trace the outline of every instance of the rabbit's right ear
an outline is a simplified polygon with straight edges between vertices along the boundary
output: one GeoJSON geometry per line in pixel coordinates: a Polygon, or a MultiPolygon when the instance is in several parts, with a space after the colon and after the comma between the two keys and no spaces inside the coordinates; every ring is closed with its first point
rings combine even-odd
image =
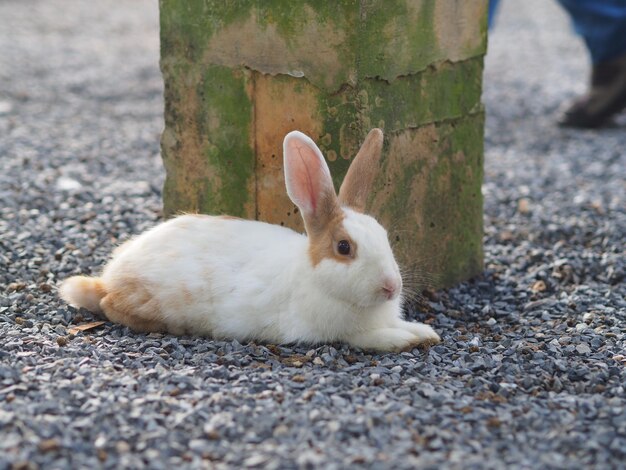
{"type": "Polygon", "coordinates": [[[320,150],[309,137],[298,131],[292,131],[285,137],[283,145],[284,157],[284,169],[287,192],[291,200],[300,210],[308,233],[322,231],[340,210],[329,169],[320,150]]]}

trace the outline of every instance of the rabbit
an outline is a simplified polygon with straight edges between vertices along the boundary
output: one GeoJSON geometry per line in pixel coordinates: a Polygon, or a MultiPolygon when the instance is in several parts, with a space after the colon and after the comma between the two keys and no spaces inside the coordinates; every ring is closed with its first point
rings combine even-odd
{"type": "Polygon", "coordinates": [[[298,131],[287,133],[283,145],[286,192],[303,217],[306,235],[281,226],[231,217],[191,214],[181,215],[158,225],[117,248],[99,277],[74,276],[64,281],[60,288],[60,297],[75,307],[82,307],[139,332],[165,332],[177,335],[190,334],[223,339],[252,340],[279,344],[344,342],[353,347],[376,351],[399,351],[440,342],[440,338],[430,326],[402,320],[402,279],[384,228],[371,216],[364,214],[365,203],[377,172],[383,144],[383,132],[374,128],[368,135],[349,169],[337,196],[329,169],[320,150],[309,137],[298,131]]]}

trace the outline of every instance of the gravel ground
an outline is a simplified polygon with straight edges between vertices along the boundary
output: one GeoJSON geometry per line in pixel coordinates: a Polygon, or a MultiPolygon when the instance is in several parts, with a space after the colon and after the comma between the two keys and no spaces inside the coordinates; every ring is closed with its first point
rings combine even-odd
{"type": "Polygon", "coordinates": [[[160,217],[160,190],[163,178],[158,143],[162,122],[162,85],[158,69],[157,6],[155,1],[114,2],[7,0],[0,2],[0,444],[0,468],[157,468],[296,467],[343,468],[358,464],[371,468],[622,468],[626,459],[626,302],[624,240],[626,229],[626,120],[621,115],[615,128],[598,131],[563,131],[554,126],[560,107],[585,89],[588,69],[584,48],[569,30],[567,20],[555,4],[546,1],[504,2],[486,63],[484,100],[488,111],[486,138],[485,225],[486,268],[484,277],[430,297],[428,305],[410,316],[432,322],[445,341],[431,350],[373,356],[339,345],[314,348],[245,344],[161,335],[138,335],[112,323],[75,335],[68,329],[93,318],[62,304],[56,297],[56,283],[70,274],[97,272],[115,244],[154,224],[160,217]]]}

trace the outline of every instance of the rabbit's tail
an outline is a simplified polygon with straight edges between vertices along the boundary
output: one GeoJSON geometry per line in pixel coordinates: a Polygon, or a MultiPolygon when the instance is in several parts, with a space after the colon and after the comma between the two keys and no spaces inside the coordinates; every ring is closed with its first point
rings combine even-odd
{"type": "Polygon", "coordinates": [[[60,297],[71,305],[77,307],[82,307],[94,313],[102,314],[103,312],[100,306],[100,302],[107,294],[103,281],[99,278],[95,277],[79,276],[73,276],[64,281],[60,287],[60,297]]]}

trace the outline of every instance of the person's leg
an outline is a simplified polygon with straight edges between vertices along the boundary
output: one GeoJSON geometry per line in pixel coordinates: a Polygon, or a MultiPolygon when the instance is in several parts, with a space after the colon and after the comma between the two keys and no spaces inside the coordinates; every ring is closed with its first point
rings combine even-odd
{"type": "Polygon", "coordinates": [[[590,54],[593,67],[589,92],[570,107],[563,116],[559,124],[569,127],[597,127],[602,125],[612,116],[626,107],[626,0],[558,0],[570,15],[576,30],[583,38],[590,54]]]}
{"type": "Polygon", "coordinates": [[[488,21],[488,26],[490,30],[493,26],[495,21],[495,15],[498,8],[498,4],[500,3],[500,0],[489,0],[488,21]]]}
{"type": "Polygon", "coordinates": [[[576,30],[583,38],[591,55],[592,63],[596,64],[612,60],[626,53],[626,0],[559,0],[560,4],[565,8],[571,17],[576,30]]]}

